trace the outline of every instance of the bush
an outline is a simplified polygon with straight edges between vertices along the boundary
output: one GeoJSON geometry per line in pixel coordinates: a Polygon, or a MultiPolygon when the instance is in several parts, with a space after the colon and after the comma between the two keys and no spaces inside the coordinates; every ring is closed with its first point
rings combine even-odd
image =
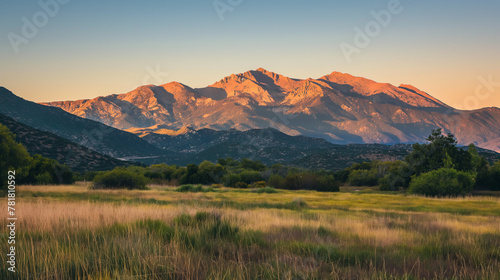
{"type": "Polygon", "coordinates": [[[411,178],[413,172],[410,167],[406,162],[397,161],[392,163],[391,163],[388,174],[379,179],[380,189],[382,191],[397,191],[401,189],[408,189],[411,178]]]}
{"type": "Polygon", "coordinates": [[[390,173],[384,177],[380,179],[379,178],[380,190],[383,191],[397,191],[405,187],[405,184],[406,180],[404,177],[397,175],[399,174],[390,173]]]}
{"type": "Polygon", "coordinates": [[[236,183],[240,182],[240,178],[239,175],[235,174],[227,174],[224,178],[224,185],[228,187],[233,187],[237,184],[236,183]]]}
{"type": "Polygon", "coordinates": [[[237,182],[235,185],[236,188],[248,188],[248,184],[243,182],[237,182]]]}
{"type": "Polygon", "coordinates": [[[28,174],[23,180],[22,182],[26,184],[39,184],[43,185],[56,184],[74,184],[74,177],[73,173],[70,168],[64,165],[59,164],[57,161],[43,157],[39,155],[34,155],[32,160],[28,174]]]}
{"type": "Polygon", "coordinates": [[[300,210],[308,207],[307,203],[301,198],[297,198],[292,201],[285,204],[287,207],[288,208],[294,210],[300,210]]]}
{"type": "Polygon", "coordinates": [[[253,161],[249,159],[243,158],[240,163],[240,166],[244,169],[258,171],[262,171],[266,169],[266,166],[258,161],[253,161]]]}
{"type": "Polygon", "coordinates": [[[46,172],[39,174],[35,176],[36,184],[43,185],[48,185],[56,183],[54,182],[52,177],[50,173],[49,172],[46,172]]]}
{"type": "Polygon", "coordinates": [[[243,183],[249,184],[263,180],[261,173],[257,171],[244,171],[239,174],[240,180],[240,182],[245,182],[243,183]]]}
{"type": "Polygon", "coordinates": [[[489,190],[496,191],[500,191],[500,161],[497,161],[493,166],[489,167],[488,166],[479,172],[476,182],[476,188],[489,190]]]}
{"type": "Polygon", "coordinates": [[[340,190],[340,186],[339,182],[335,179],[333,175],[326,175],[324,176],[320,176],[319,178],[319,182],[317,186],[316,190],[322,192],[339,192],[340,190]]]}
{"type": "Polygon", "coordinates": [[[281,185],[281,188],[285,189],[294,190],[304,189],[305,190],[311,190],[335,192],[339,191],[339,185],[332,175],[322,175],[310,172],[303,172],[299,173],[292,173],[288,174],[281,185]]]}
{"type": "Polygon", "coordinates": [[[194,186],[190,184],[186,185],[183,185],[176,189],[177,192],[212,192],[215,191],[211,188],[205,188],[201,185],[194,186]]]}
{"type": "Polygon", "coordinates": [[[147,180],[145,176],[134,172],[128,171],[122,168],[118,168],[95,176],[94,181],[93,188],[98,189],[119,189],[123,188],[130,189],[146,189],[147,180]]]}
{"type": "Polygon", "coordinates": [[[251,187],[256,188],[265,188],[267,185],[265,181],[257,181],[259,182],[254,182],[251,187]]]}
{"type": "Polygon", "coordinates": [[[473,177],[470,173],[463,172],[450,168],[441,168],[412,178],[409,189],[409,194],[419,194],[429,196],[445,197],[446,196],[462,196],[472,191],[473,181],[473,177]]]}
{"type": "Polygon", "coordinates": [[[378,183],[379,178],[378,178],[376,173],[375,170],[352,170],[348,178],[348,181],[351,186],[376,186],[378,183]]]}
{"type": "Polygon", "coordinates": [[[285,178],[279,175],[275,174],[273,175],[271,175],[268,180],[268,185],[274,188],[283,188],[284,179],[285,178]]]}
{"type": "Polygon", "coordinates": [[[252,192],[257,193],[277,193],[279,192],[274,189],[275,188],[269,187],[263,187],[265,188],[260,188],[252,190],[252,192]]]}

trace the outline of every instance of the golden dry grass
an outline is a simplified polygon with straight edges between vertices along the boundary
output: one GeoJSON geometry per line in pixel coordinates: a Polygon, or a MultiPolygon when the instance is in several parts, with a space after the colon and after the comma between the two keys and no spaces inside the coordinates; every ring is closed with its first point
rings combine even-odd
{"type": "MultiPolygon", "coordinates": [[[[19,266],[19,279],[29,275],[33,279],[70,279],[66,277],[105,279],[117,279],[128,277],[135,279],[252,279],[441,279],[493,279],[500,276],[500,197],[479,197],[439,199],[369,192],[351,193],[320,193],[309,191],[281,191],[276,194],[255,194],[246,190],[222,189],[217,192],[201,193],[180,193],[169,187],[156,186],[146,191],[110,190],[90,190],[84,185],[71,186],[23,186],[19,188],[17,201],[19,266]],[[175,223],[181,214],[193,216],[199,212],[207,212],[239,231],[232,238],[207,237],[213,224],[185,228],[175,223]],[[300,197],[307,206],[296,207],[294,203],[300,197]],[[165,236],[169,230],[176,233],[166,240],[165,236]],[[148,220],[153,224],[136,224],[148,220]],[[94,244],[97,248],[90,248],[88,243],[94,244]]],[[[6,211],[1,213],[1,243],[6,244],[6,211]]],[[[11,277],[4,268],[0,275],[11,277]]],[[[4,253],[1,260],[6,261],[4,253]]]]}

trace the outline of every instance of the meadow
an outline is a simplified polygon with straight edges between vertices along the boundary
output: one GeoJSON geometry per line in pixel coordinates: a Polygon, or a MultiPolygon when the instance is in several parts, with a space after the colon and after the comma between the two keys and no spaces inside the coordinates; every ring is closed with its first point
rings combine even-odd
{"type": "Polygon", "coordinates": [[[16,241],[17,259],[17,273],[7,272],[7,212],[1,210],[0,231],[1,256],[0,279],[500,279],[500,197],[480,196],[460,198],[429,198],[398,193],[381,193],[369,188],[343,188],[337,193],[279,190],[275,193],[258,192],[248,189],[219,188],[209,189],[205,192],[179,192],[176,187],[150,186],[150,190],[91,190],[84,183],[67,186],[19,186],[16,205],[18,221],[16,241]]]}

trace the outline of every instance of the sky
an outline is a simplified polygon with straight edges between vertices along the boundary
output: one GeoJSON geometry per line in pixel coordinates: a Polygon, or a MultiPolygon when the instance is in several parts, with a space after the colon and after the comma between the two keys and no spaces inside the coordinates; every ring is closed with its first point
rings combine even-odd
{"type": "Polygon", "coordinates": [[[396,85],[410,84],[457,108],[470,109],[493,106],[500,107],[500,0],[470,1],[416,0],[316,0],[185,0],[181,1],[147,0],[98,1],[94,0],[43,0],[35,1],[1,0],[0,8],[0,84],[25,99],[39,102],[83,99],[112,94],[125,93],[145,84],[161,84],[177,81],[195,88],[210,85],[231,74],[243,72],[261,67],[294,78],[317,78],[335,71],[346,73],[396,85]]]}

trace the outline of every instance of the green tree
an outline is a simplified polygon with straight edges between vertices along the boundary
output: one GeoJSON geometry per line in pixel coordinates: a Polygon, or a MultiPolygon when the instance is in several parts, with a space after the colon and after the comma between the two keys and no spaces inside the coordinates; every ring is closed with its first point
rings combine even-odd
{"type": "Polygon", "coordinates": [[[274,174],[270,176],[268,180],[268,185],[274,188],[282,188],[284,181],[284,177],[277,174],[274,174]]]}
{"type": "Polygon", "coordinates": [[[187,170],[186,174],[181,177],[180,179],[180,183],[183,184],[189,184],[198,183],[199,181],[198,171],[199,169],[197,165],[193,164],[189,164],[186,166],[187,170]]]}
{"type": "Polygon", "coordinates": [[[413,145],[413,150],[405,159],[416,175],[446,167],[449,168],[454,168],[460,171],[474,171],[473,154],[463,149],[459,149],[457,146],[457,141],[452,133],[443,134],[441,129],[435,129],[427,139],[428,143],[426,144],[419,144],[417,143],[413,145]]]}
{"type": "Polygon", "coordinates": [[[378,183],[379,178],[377,175],[376,170],[352,170],[350,174],[348,180],[349,184],[352,186],[376,186],[378,183]]]}
{"type": "Polygon", "coordinates": [[[6,190],[7,184],[7,179],[8,171],[13,170],[16,174],[16,178],[21,178],[27,175],[31,159],[25,147],[15,141],[15,136],[10,132],[8,128],[0,124],[0,189],[2,192],[6,190]]]}
{"type": "Polygon", "coordinates": [[[478,173],[478,174],[475,187],[478,189],[484,189],[489,190],[500,191],[500,161],[498,161],[492,166],[486,166],[486,168],[482,168],[478,173]]]}
{"type": "Polygon", "coordinates": [[[490,181],[489,179],[490,184],[489,189],[494,190],[500,191],[500,161],[497,161],[491,168],[489,173],[490,181]]]}
{"type": "Polygon", "coordinates": [[[64,165],[59,164],[57,161],[43,157],[40,155],[34,155],[30,162],[28,174],[24,177],[20,179],[20,183],[25,184],[43,185],[56,184],[70,184],[74,183],[73,173],[70,168],[64,165]]]}
{"type": "Polygon", "coordinates": [[[258,171],[262,171],[266,169],[266,166],[260,162],[258,161],[253,161],[249,159],[245,158],[243,158],[240,163],[241,168],[251,170],[258,171]]]}
{"type": "Polygon", "coordinates": [[[401,189],[408,189],[410,181],[412,172],[408,163],[401,161],[397,161],[393,162],[388,172],[384,177],[379,180],[380,190],[385,191],[397,191],[401,189]]]}
{"type": "Polygon", "coordinates": [[[195,183],[204,184],[208,184],[217,183],[221,181],[222,176],[224,176],[226,172],[225,171],[225,167],[220,164],[213,164],[212,162],[208,161],[203,161],[198,167],[198,179],[199,181],[195,183]]]}

